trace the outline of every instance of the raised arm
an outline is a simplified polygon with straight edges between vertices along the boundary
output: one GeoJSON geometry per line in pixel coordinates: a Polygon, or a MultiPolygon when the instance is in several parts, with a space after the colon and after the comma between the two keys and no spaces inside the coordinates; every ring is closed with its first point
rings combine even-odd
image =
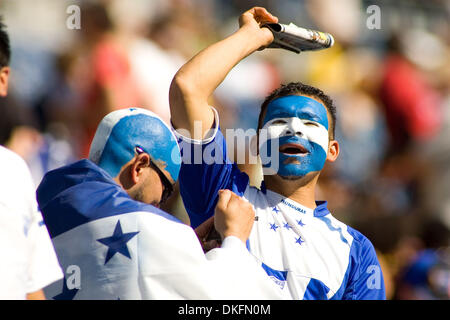
{"type": "Polygon", "coordinates": [[[255,51],[264,48],[273,41],[273,34],[266,28],[260,28],[261,24],[268,22],[278,22],[277,18],[271,15],[266,9],[259,7],[254,7],[241,15],[239,19],[240,29],[230,36],[204,49],[179,69],[172,82],[169,95],[172,124],[177,129],[185,129],[189,131],[192,139],[203,139],[207,131],[212,127],[214,120],[214,115],[208,104],[209,97],[224,79],[231,69],[243,59],[255,51]],[[194,130],[194,124],[198,120],[202,125],[201,130],[194,130]]]}

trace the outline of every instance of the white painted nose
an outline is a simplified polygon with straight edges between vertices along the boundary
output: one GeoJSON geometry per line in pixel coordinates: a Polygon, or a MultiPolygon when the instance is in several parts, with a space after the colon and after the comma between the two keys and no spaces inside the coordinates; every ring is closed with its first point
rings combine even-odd
{"type": "Polygon", "coordinates": [[[304,132],[304,127],[305,127],[301,120],[298,118],[291,118],[287,121],[287,125],[285,131],[285,135],[296,135],[300,137],[302,137],[305,135],[304,132]]]}

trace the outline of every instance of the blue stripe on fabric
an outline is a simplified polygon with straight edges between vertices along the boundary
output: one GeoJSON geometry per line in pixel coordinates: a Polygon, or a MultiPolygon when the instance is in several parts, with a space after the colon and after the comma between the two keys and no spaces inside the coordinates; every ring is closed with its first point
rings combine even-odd
{"type": "Polygon", "coordinates": [[[267,265],[263,263],[262,262],[262,266],[263,268],[269,276],[271,276],[281,281],[286,281],[287,277],[288,271],[284,271],[276,270],[271,268],[267,265]]]}
{"type": "Polygon", "coordinates": [[[348,226],[347,227],[347,231],[353,239],[349,255],[347,269],[340,287],[337,291],[330,299],[335,300],[382,300],[386,298],[383,278],[380,279],[381,289],[370,289],[367,284],[368,279],[371,275],[367,273],[367,266],[375,265],[379,267],[379,263],[372,245],[369,240],[358,231],[348,226]]]}
{"type": "MultiPolygon", "coordinates": [[[[329,300],[349,300],[353,295],[354,288],[349,284],[349,280],[351,276],[355,273],[355,268],[357,267],[359,254],[358,249],[358,241],[353,240],[352,243],[349,254],[347,268],[343,279],[340,288],[336,292],[329,300]]],[[[355,236],[348,226],[347,230],[352,237],[355,238],[355,236]]]]}
{"type": "Polygon", "coordinates": [[[303,300],[328,300],[327,295],[327,294],[330,290],[324,283],[319,280],[312,278],[311,277],[310,282],[309,282],[304,295],[303,300]]]}
{"type": "Polygon", "coordinates": [[[341,241],[348,245],[350,245],[345,237],[344,237],[342,228],[341,227],[337,227],[337,228],[332,225],[331,221],[328,217],[324,216],[316,216],[317,218],[325,223],[330,231],[334,231],[339,233],[341,241]]]}
{"type": "Polygon", "coordinates": [[[357,254],[356,256],[357,251],[355,246],[355,240],[352,244],[351,251],[350,249],[349,259],[346,271],[343,279],[339,288],[336,292],[330,299],[331,300],[352,300],[353,293],[354,289],[349,283],[349,279],[351,274],[354,270],[355,262],[357,262],[357,254]]]}
{"type": "Polygon", "coordinates": [[[53,238],[67,231],[89,222],[104,218],[137,211],[144,211],[159,215],[173,221],[181,223],[178,219],[153,206],[131,199],[124,189],[114,182],[108,174],[89,160],[84,159],[73,164],[48,172],[44,177],[37,190],[37,198],[41,212],[50,235],[53,238]]]}

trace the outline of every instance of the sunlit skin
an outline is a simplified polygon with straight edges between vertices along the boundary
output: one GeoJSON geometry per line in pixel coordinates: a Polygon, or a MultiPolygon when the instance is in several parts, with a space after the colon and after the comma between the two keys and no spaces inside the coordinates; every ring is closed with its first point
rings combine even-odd
{"type": "Polygon", "coordinates": [[[120,185],[129,195],[132,199],[159,207],[161,201],[163,190],[163,186],[160,178],[158,174],[150,165],[150,158],[148,154],[144,153],[136,155],[127,163],[122,167],[118,175],[113,180],[120,185]]]}
{"type": "Polygon", "coordinates": [[[8,84],[10,72],[10,67],[2,67],[0,70],[0,97],[4,97],[7,95],[8,91],[8,84]]]}

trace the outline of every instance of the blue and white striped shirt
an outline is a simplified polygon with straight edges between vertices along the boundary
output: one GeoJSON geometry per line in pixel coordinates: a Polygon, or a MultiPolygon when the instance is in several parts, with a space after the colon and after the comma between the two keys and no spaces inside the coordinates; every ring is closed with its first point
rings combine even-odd
{"type": "Polygon", "coordinates": [[[179,178],[181,194],[193,227],[197,226],[214,214],[219,189],[229,189],[248,200],[253,205],[257,217],[247,244],[248,249],[270,277],[292,298],[309,300],[314,299],[385,299],[385,291],[382,273],[374,248],[370,241],[362,234],[334,218],[327,208],[327,202],[317,202],[317,207],[313,210],[270,190],[266,190],[263,183],[261,189],[250,186],[248,176],[239,170],[236,164],[232,163],[227,156],[225,139],[217,126],[212,137],[202,141],[189,139],[176,133],[182,153],[182,165],[179,178]],[[202,154],[201,164],[195,157],[202,154]],[[209,156],[214,157],[215,161],[210,161],[209,156]]]}

